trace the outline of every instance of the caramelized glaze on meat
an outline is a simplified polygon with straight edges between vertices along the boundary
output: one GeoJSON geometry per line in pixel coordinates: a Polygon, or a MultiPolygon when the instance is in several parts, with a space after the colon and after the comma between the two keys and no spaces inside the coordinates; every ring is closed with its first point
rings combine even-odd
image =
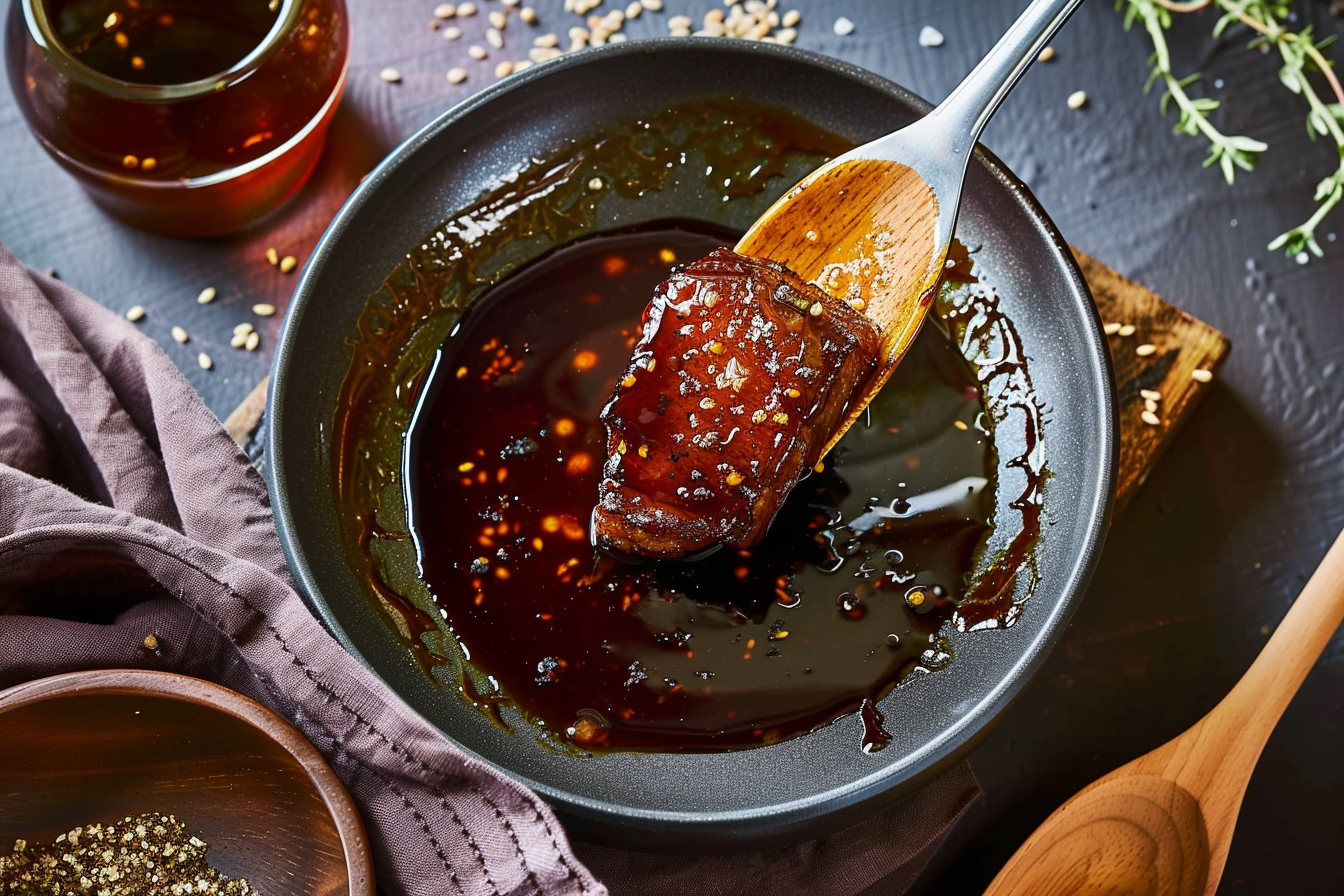
{"type": "Polygon", "coordinates": [[[762,538],[791,487],[813,467],[880,359],[880,334],[868,318],[773,263],[719,249],[662,282],[644,313],[642,331],[630,364],[601,416],[607,428],[607,457],[593,519],[593,537],[598,546],[615,552],[657,557],[680,557],[717,545],[747,547],[762,538]]]}

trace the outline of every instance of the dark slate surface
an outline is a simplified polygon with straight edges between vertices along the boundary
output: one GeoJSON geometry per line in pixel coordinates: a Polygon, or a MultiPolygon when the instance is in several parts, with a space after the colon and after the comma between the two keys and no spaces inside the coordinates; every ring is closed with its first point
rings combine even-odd
{"type": "MultiPolygon", "coordinates": [[[[1097,577],[1061,646],[1042,674],[972,757],[985,792],[918,887],[920,893],[976,893],[1047,813],[1088,781],[1179,733],[1209,709],[1246,669],[1344,521],[1344,237],[1344,211],[1324,226],[1326,258],[1301,265],[1264,249],[1270,237],[1310,215],[1312,187],[1333,166],[1329,146],[1307,140],[1300,107],[1276,84],[1274,59],[1245,51],[1242,32],[1213,43],[1208,15],[1181,24],[1172,46],[1181,71],[1205,70],[1204,91],[1228,103],[1216,119],[1226,131],[1259,135],[1273,148],[1258,170],[1229,190],[1215,173],[1200,169],[1204,146],[1172,133],[1153,96],[1142,96],[1149,48],[1142,33],[1125,33],[1110,2],[1092,0],[1056,39],[1057,59],[1030,72],[990,126],[984,142],[1023,177],[1070,241],[1229,334],[1234,350],[1201,408],[1111,533],[1097,577]],[[1091,98],[1085,111],[1070,111],[1064,99],[1080,88],[1091,98]]],[[[161,341],[217,413],[224,416],[265,374],[280,321],[252,318],[250,304],[263,300],[283,307],[295,282],[265,263],[268,245],[303,259],[358,178],[418,126],[493,79],[494,59],[470,63],[464,53],[484,18],[467,23],[468,38],[451,44],[427,30],[433,0],[352,0],[352,79],[328,151],[314,181],[294,204],[247,233],[226,239],[183,243],[134,232],[101,216],[30,138],[7,90],[0,94],[0,239],[31,266],[57,269],[63,278],[117,310],[141,303],[150,310],[143,328],[161,341]],[[264,345],[255,355],[228,348],[233,323],[257,322],[264,345]],[[454,88],[443,75],[454,64],[470,67],[471,80],[454,88]],[[403,70],[404,83],[388,86],[377,75],[388,64],[403,70]],[[194,297],[207,284],[221,291],[216,304],[199,307],[194,297]],[[189,329],[193,342],[179,347],[167,334],[174,323],[189,329]],[[206,373],[194,361],[201,349],[213,355],[216,369],[206,373]]],[[[1220,893],[1339,892],[1344,863],[1344,637],[1336,636],[1272,737],[1249,788],[1220,893]]],[[[795,0],[804,17],[799,45],[863,65],[937,102],[1006,28],[1023,0],[795,0]],[[920,48],[916,35],[927,24],[947,36],[938,49],[920,48]],[[855,33],[839,38],[830,27],[839,14],[856,22],[855,33]]],[[[670,14],[704,15],[711,0],[666,0],[666,11],[630,23],[630,37],[662,34],[670,14]]],[[[1324,2],[1303,2],[1299,14],[1321,34],[1344,31],[1324,2]]],[[[536,0],[544,30],[562,31],[577,21],[555,0],[536,0]]],[[[511,59],[526,52],[521,31],[510,30],[511,59]]]]}

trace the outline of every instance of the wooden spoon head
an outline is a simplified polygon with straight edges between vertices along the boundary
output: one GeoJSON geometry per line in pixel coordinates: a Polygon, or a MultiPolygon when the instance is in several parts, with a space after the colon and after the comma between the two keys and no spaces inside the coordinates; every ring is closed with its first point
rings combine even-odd
{"type": "Polygon", "coordinates": [[[987,889],[986,896],[1061,896],[1078,893],[1093,896],[1188,896],[1205,893],[1209,884],[1210,854],[1208,834],[1199,802],[1186,790],[1171,780],[1151,775],[1127,775],[1103,779],[1079,793],[1054,812],[1021,847],[987,889]]]}
{"type": "Polygon", "coordinates": [[[735,246],[738,253],[777,261],[835,298],[845,300],[868,316],[882,333],[886,362],[852,416],[831,439],[829,449],[878,390],[907,351],[923,320],[944,265],[951,234],[951,222],[939,219],[939,201],[933,189],[914,169],[894,161],[840,158],[812,173],[766,212],[735,246]]]}

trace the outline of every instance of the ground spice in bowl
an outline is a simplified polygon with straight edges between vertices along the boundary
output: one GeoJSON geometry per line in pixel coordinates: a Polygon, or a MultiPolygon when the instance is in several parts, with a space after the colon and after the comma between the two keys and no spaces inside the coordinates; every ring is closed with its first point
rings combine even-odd
{"type": "Polygon", "coordinates": [[[75,828],[43,846],[30,846],[25,840],[17,840],[8,856],[0,853],[0,894],[96,894],[100,896],[247,896],[258,893],[245,878],[229,878],[210,865],[207,858],[208,844],[194,835],[173,815],[146,813],[105,824],[95,823],[75,828]]]}

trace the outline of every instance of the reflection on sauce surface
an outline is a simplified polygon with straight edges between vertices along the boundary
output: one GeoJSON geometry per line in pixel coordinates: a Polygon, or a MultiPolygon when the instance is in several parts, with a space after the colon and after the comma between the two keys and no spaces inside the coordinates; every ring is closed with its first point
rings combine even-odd
{"type": "MultiPolygon", "coordinates": [[[[579,241],[507,277],[482,277],[471,260],[491,257],[441,248],[454,234],[475,232],[463,214],[426,241],[369,302],[337,422],[338,481],[353,563],[368,571],[369,588],[431,676],[503,723],[500,706],[516,706],[547,745],[578,754],[604,750],[713,750],[775,742],[859,709],[867,725],[864,749],[879,749],[888,741],[874,702],[912,669],[937,670],[953,659],[941,630],[1011,624],[1033,584],[1040,484],[1039,413],[1020,363],[1020,345],[990,291],[963,281],[939,295],[932,319],[892,381],[822,467],[794,490],[764,541],[749,551],[723,550],[699,561],[623,564],[594,554],[587,532],[605,448],[598,413],[625,368],[644,304],[672,263],[692,260],[731,240],[703,225],[663,225],[579,241]]],[[[477,207],[491,214],[544,215],[518,194],[560,203],[569,183],[588,184],[592,158],[534,166],[534,179],[477,207]]]]}

